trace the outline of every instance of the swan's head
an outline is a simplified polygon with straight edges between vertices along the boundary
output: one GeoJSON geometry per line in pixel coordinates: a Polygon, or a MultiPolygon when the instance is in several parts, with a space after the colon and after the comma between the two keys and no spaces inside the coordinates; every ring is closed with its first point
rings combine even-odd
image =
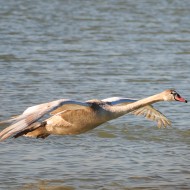
{"type": "Polygon", "coordinates": [[[177,93],[174,89],[170,89],[163,92],[163,97],[164,101],[176,101],[183,102],[187,103],[187,100],[180,96],[179,93],[177,93]]]}

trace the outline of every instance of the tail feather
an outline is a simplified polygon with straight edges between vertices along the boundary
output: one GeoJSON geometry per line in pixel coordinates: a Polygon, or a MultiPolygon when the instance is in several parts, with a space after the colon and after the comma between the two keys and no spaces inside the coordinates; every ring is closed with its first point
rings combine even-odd
{"type": "Polygon", "coordinates": [[[40,138],[44,138],[50,135],[46,133],[44,133],[45,129],[46,122],[36,122],[29,126],[25,129],[24,130],[19,132],[15,135],[12,137],[17,138],[21,136],[33,137],[40,138]]]}

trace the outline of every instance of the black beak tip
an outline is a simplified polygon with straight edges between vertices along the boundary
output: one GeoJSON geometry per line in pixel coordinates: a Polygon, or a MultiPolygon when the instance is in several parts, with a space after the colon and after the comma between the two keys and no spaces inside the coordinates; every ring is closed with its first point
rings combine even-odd
{"type": "Polygon", "coordinates": [[[187,99],[186,101],[185,99],[185,103],[188,103],[187,99]]]}

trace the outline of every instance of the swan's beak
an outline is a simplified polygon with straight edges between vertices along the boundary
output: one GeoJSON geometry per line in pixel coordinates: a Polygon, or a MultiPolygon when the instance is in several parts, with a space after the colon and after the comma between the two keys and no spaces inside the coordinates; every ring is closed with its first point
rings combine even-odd
{"type": "Polygon", "coordinates": [[[178,94],[176,94],[175,99],[177,101],[188,103],[186,102],[189,102],[178,94]]]}

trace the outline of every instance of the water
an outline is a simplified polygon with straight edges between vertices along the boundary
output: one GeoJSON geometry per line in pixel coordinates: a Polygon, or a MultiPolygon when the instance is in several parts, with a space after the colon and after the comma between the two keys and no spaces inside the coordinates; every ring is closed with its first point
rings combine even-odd
{"type": "MultiPolygon", "coordinates": [[[[190,0],[168,0],[154,1],[144,0],[132,1],[128,0],[108,1],[104,0],[92,1],[67,1],[63,0],[47,1],[13,1],[1,0],[0,12],[0,96],[1,104],[0,119],[2,120],[12,115],[19,114],[28,106],[61,98],[70,98],[83,101],[94,98],[102,99],[114,96],[120,96],[136,98],[142,98],[162,91],[168,88],[176,88],[185,98],[189,99],[190,83],[189,73],[190,69],[190,0]]],[[[0,144],[0,189],[16,189],[23,190],[34,189],[63,190],[88,189],[112,190],[145,189],[190,189],[190,153],[189,104],[163,102],[154,106],[170,118],[174,128],[162,129],[156,128],[156,124],[134,116],[125,116],[105,124],[87,133],[76,136],[50,136],[46,140],[23,138],[9,139],[0,144]]]]}

